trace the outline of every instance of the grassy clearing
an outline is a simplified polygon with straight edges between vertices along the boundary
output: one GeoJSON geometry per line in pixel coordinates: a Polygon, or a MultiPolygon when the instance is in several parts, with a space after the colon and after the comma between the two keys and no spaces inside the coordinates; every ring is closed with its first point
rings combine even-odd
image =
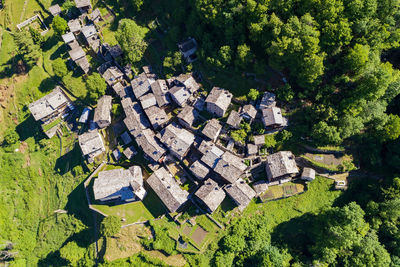
{"type": "Polygon", "coordinates": [[[262,200],[265,201],[277,199],[287,197],[304,192],[305,188],[306,187],[302,184],[290,182],[281,185],[271,186],[261,197],[262,200]]]}

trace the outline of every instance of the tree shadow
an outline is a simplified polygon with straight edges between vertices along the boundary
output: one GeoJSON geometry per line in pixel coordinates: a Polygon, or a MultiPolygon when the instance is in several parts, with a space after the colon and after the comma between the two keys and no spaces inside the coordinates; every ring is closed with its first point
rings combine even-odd
{"type": "Polygon", "coordinates": [[[65,154],[56,160],[55,168],[54,169],[61,175],[65,175],[63,174],[67,173],[73,169],[77,166],[82,166],[83,164],[80,148],[76,142],[73,148],[73,149],[69,151],[65,154]]]}
{"type": "Polygon", "coordinates": [[[48,92],[55,88],[56,84],[56,83],[55,79],[51,78],[52,77],[47,77],[41,82],[38,88],[41,92],[48,92]]]}
{"type": "Polygon", "coordinates": [[[34,137],[36,143],[45,137],[44,133],[43,133],[41,128],[39,122],[36,122],[32,115],[30,114],[25,120],[16,126],[16,130],[18,134],[21,141],[25,141],[27,139],[31,137],[34,137]]]}
{"type": "MultiPolygon", "coordinates": [[[[67,52],[65,45],[60,45],[62,46],[58,47],[56,51],[50,55],[50,59],[53,60],[54,60],[60,57],[64,59],[66,59],[68,57],[66,52],[67,52]]],[[[56,42],[53,46],[57,44],[56,42]]]]}
{"type": "Polygon", "coordinates": [[[84,182],[82,182],[69,194],[68,199],[66,206],[66,211],[67,209],[69,213],[74,215],[77,219],[81,220],[86,226],[93,227],[94,224],[93,219],[92,212],[89,208],[87,201],[86,196],[84,185],[84,182]]]}
{"type": "Polygon", "coordinates": [[[69,262],[62,258],[60,254],[59,250],[49,253],[46,257],[46,258],[39,260],[38,265],[40,267],[49,267],[47,266],[59,267],[68,266],[69,264],[69,262]]]}

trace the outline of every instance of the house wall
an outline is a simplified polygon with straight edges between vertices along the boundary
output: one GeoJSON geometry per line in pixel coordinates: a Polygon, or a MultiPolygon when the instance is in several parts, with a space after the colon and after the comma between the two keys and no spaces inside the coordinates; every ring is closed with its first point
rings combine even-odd
{"type": "Polygon", "coordinates": [[[221,109],[218,105],[214,104],[215,103],[206,102],[206,105],[207,111],[219,117],[223,117],[225,113],[225,110],[221,109]]]}

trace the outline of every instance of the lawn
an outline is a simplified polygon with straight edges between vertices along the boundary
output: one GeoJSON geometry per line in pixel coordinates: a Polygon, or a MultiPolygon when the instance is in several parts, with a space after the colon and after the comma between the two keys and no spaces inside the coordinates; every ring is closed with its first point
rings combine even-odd
{"type": "Polygon", "coordinates": [[[297,183],[290,182],[280,185],[270,186],[268,190],[264,193],[262,194],[260,198],[264,201],[272,200],[290,196],[301,193],[304,191],[304,186],[305,185],[297,183]]]}
{"type": "MultiPolygon", "coordinates": [[[[12,29],[16,28],[16,25],[29,18],[33,16],[38,11],[42,11],[42,10],[37,0],[3,0],[4,5],[4,9],[0,13],[0,24],[1,24],[12,29]],[[24,6],[25,1],[26,5],[24,6]]],[[[42,12],[42,15],[48,15],[44,12],[42,12]]]]}

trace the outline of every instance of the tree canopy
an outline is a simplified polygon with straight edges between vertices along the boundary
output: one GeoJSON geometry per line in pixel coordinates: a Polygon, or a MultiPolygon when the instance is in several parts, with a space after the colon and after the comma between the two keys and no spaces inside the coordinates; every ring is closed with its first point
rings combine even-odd
{"type": "Polygon", "coordinates": [[[119,23],[118,29],[116,33],[116,38],[122,49],[125,57],[128,62],[133,63],[137,62],[141,60],[145,51],[147,47],[147,43],[144,39],[146,34],[146,30],[136,24],[134,20],[128,19],[122,19],[119,23]]]}
{"type": "Polygon", "coordinates": [[[103,219],[103,220],[100,227],[100,234],[106,237],[110,237],[115,235],[118,233],[119,233],[121,226],[121,219],[115,216],[108,216],[103,219]]]}

